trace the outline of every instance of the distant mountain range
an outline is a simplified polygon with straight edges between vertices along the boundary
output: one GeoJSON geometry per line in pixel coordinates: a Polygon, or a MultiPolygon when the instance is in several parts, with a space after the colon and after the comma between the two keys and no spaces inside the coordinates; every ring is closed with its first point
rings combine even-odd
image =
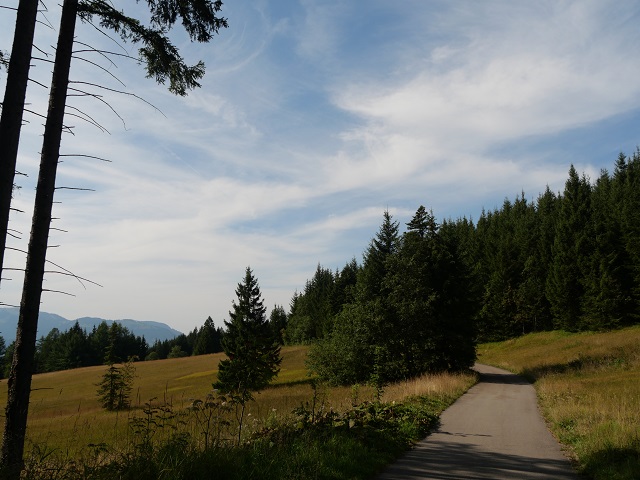
{"type": "MultiPolygon", "coordinates": [[[[70,320],[55,314],[40,311],[38,325],[38,338],[45,336],[54,328],[58,328],[61,332],[68,330],[77,321],[82,329],[89,331],[104,321],[109,325],[115,321],[125,327],[135,335],[144,337],[149,345],[153,344],[157,340],[163,341],[174,338],[183,333],[174,329],[163,323],[152,321],[141,321],[129,319],[115,320],[110,320],[92,317],[84,317],[73,320],[70,320]]],[[[0,334],[5,340],[7,346],[15,340],[16,331],[19,314],[19,308],[0,308],[0,334]]]]}

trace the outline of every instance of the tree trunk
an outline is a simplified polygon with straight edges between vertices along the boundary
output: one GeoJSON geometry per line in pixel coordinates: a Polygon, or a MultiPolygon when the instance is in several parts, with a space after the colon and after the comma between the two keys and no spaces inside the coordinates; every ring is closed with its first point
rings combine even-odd
{"type": "Polygon", "coordinates": [[[52,208],[68,85],[77,11],[78,0],[64,0],[44,136],[41,159],[23,289],[14,355],[8,382],[8,398],[6,410],[6,422],[3,440],[2,457],[6,480],[18,480],[22,466],[32,374],[33,373],[38,319],[41,297],[52,208]]]}
{"type": "Polygon", "coordinates": [[[0,186],[0,277],[1,279],[10,211],[10,207],[14,182],[19,140],[23,116],[36,20],[39,0],[20,0],[17,11],[15,31],[0,121],[0,186]]]}

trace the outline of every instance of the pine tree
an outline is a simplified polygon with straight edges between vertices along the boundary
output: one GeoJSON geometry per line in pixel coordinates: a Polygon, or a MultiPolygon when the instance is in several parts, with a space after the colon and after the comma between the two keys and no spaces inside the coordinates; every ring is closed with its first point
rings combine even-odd
{"type": "Polygon", "coordinates": [[[217,330],[211,317],[208,317],[205,321],[202,327],[198,330],[196,339],[193,350],[193,355],[200,355],[214,353],[221,351],[220,336],[219,331],[217,330]]]}
{"type": "Polygon", "coordinates": [[[546,285],[546,292],[555,321],[554,327],[570,331],[581,330],[582,308],[584,289],[582,281],[583,274],[587,269],[587,263],[592,251],[590,226],[591,218],[591,186],[586,178],[579,176],[573,165],[571,165],[563,196],[560,201],[560,209],[556,227],[556,233],[552,249],[553,259],[546,285]]]}
{"type": "Polygon", "coordinates": [[[383,281],[387,273],[386,260],[398,250],[400,241],[399,232],[399,225],[397,221],[394,221],[388,210],[385,210],[383,216],[383,222],[376,236],[372,239],[368,248],[364,255],[363,267],[358,278],[358,285],[360,289],[360,293],[367,299],[374,299],[386,295],[382,292],[383,288],[383,281]]]}
{"type": "Polygon", "coordinates": [[[253,399],[253,392],[263,390],[278,373],[281,360],[279,344],[271,332],[257,279],[253,275],[252,270],[247,266],[243,280],[236,288],[237,303],[233,302],[233,310],[229,312],[230,321],[225,321],[226,330],[222,340],[223,351],[229,357],[219,362],[218,380],[213,387],[224,393],[229,394],[239,407],[238,416],[239,427],[238,440],[240,442],[246,403],[253,399]]]}
{"type": "Polygon", "coordinates": [[[116,364],[121,361],[116,352],[118,337],[120,330],[120,326],[114,322],[109,329],[109,343],[105,351],[104,362],[108,367],[106,372],[104,373],[101,381],[98,385],[97,395],[102,407],[108,410],[121,410],[129,408],[130,404],[130,399],[135,371],[132,357],[129,358],[127,362],[120,366],[116,364]]]}

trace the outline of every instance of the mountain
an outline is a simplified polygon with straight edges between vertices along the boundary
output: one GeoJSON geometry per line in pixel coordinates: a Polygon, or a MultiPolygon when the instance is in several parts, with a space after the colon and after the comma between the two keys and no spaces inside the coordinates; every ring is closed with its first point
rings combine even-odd
{"type": "MultiPolygon", "coordinates": [[[[157,340],[161,341],[174,338],[183,333],[174,329],[163,323],[152,321],[142,321],[129,319],[115,320],[110,320],[93,317],[84,317],[73,320],[70,320],[56,314],[44,312],[40,312],[38,324],[38,338],[45,336],[54,328],[64,331],[68,330],[77,321],[82,328],[89,331],[104,321],[109,325],[115,321],[119,323],[137,336],[144,336],[148,344],[151,345],[157,340]]],[[[0,334],[5,340],[7,346],[15,340],[16,329],[18,320],[19,312],[19,308],[0,308],[0,334]]]]}

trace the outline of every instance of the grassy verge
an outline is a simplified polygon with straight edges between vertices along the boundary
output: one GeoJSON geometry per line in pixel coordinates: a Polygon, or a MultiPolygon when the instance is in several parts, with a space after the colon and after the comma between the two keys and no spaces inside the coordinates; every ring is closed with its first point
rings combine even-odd
{"type": "MultiPolygon", "coordinates": [[[[27,479],[154,479],[247,478],[348,479],[369,478],[425,434],[441,412],[475,382],[474,375],[435,375],[387,386],[379,402],[373,388],[366,386],[331,388],[313,383],[304,369],[305,347],[284,348],[281,373],[273,386],[256,395],[256,401],[248,404],[243,443],[236,445],[237,427],[233,406],[220,397],[209,396],[219,360],[218,355],[136,363],[136,406],[126,413],[101,411],[96,396],[96,386],[105,367],[81,369],[35,376],[28,431],[27,479]]],[[[0,403],[6,400],[6,385],[0,384],[0,403]]]]}
{"type": "Polygon", "coordinates": [[[627,480],[640,478],[640,326],[613,332],[569,334],[564,332],[548,332],[530,335],[504,342],[481,345],[479,349],[479,361],[501,367],[523,375],[532,381],[537,391],[542,411],[553,433],[577,460],[580,471],[588,477],[598,480],[627,480]]]}

